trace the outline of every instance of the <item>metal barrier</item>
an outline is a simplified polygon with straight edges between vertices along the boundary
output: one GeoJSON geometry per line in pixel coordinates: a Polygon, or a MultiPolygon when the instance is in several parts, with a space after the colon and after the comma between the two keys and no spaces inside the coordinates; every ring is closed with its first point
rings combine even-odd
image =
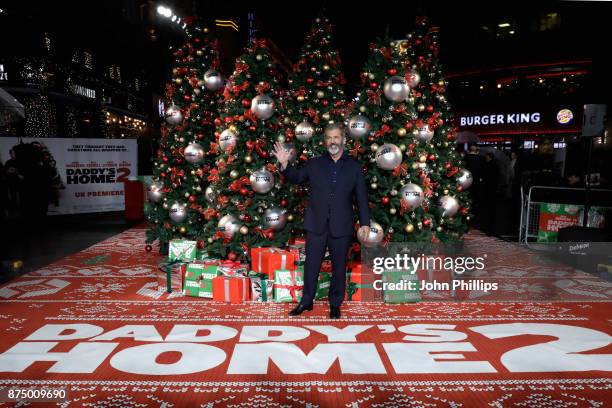
{"type": "MultiPolygon", "coordinates": [[[[531,246],[537,241],[540,218],[540,204],[551,203],[579,205],[584,205],[584,199],[586,192],[586,188],[576,188],[545,186],[531,186],[526,196],[523,188],[521,185],[521,197],[522,203],[519,228],[519,242],[524,242],[527,246],[531,246]]],[[[612,190],[602,189],[590,189],[590,206],[595,206],[607,209],[612,209],[612,190]]]]}

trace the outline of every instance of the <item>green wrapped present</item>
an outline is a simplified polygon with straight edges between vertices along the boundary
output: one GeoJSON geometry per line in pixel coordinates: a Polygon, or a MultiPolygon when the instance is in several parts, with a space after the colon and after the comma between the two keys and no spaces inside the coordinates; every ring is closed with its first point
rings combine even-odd
{"type": "Polygon", "coordinates": [[[215,259],[210,257],[207,251],[203,250],[196,249],[196,251],[195,260],[202,261],[212,261],[215,259]]]}
{"type": "Polygon", "coordinates": [[[274,289],[274,302],[287,302],[296,303],[301,299],[302,295],[304,282],[303,279],[303,267],[302,270],[298,269],[294,271],[285,269],[275,270],[274,289]]]}
{"type": "Polygon", "coordinates": [[[385,303],[405,303],[418,302],[420,299],[419,282],[418,275],[409,271],[385,271],[382,273],[383,291],[383,299],[385,303]]]}
{"type": "Polygon", "coordinates": [[[178,260],[179,261],[188,262],[192,261],[196,259],[196,241],[192,241],[180,239],[174,239],[169,242],[169,260],[170,262],[178,260]]]}
{"type": "Polygon", "coordinates": [[[318,299],[324,299],[328,297],[331,284],[331,274],[324,272],[320,272],[318,281],[317,286],[315,298],[318,299]]]}
{"type": "Polygon", "coordinates": [[[273,294],[274,281],[269,279],[267,274],[261,274],[254,271],[250,271],[248,277],[250,278],[251,300],[254,301],[266,302],[272,300],[273,294]]]}
{"type": "Polygon", "coordinates": [[[188,264],[186,268],[184,288],[184,294],[188,296],[196,297],[213,298],[212,287],[212,279],[220,275],[219,267],[216,263],[208,262],[193,262],[188,264]]]}

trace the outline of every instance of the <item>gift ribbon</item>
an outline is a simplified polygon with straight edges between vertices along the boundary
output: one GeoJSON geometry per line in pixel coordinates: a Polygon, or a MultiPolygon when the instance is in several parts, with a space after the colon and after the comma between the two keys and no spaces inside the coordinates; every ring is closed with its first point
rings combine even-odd
{"type": "MultiPolygon", "coordinates": [[[[262,268],[262,261],[264,253],[280,253],[285,252],[281,250],[276,248],[269,248],[258,252],[258,272],[261,272],[262,268]]],[[[278,269],[286,269],[287,257],[284,253],[281,259],[281,267],[278,269]]]]}
{"type": "Polygon", "coordinates": [[[242,301],[243,303],[246,299],[246,283],[247,279],[243,278],[228,277],[224,277],[224,299],[227,303],[231,301],[230,294],[230,280],[233,279],[240,279],[242,282],[242,301]]]}
{"type": "Polygon", "coordinates": [[[285,289],[289,290],[290,295],[292,298],[292,302],[297,302],[296,291],[298,290],[302,290],[303,288],[303,284],[302,286],[298,286],[296,280],[296,271],[292,270],[288,270],[291,278],[291,285],[274,285],[278,288],[281,289],[285,289]]]}
{"type": "Polygon", "coordinates": [[[167,291],[168,293],[172,293],[171,282],[171,278],[172,266],[182,264],[182,261],[177,259],[177,260],[172,261],[165,264],[166,279],[167,287],[167,291]]]}

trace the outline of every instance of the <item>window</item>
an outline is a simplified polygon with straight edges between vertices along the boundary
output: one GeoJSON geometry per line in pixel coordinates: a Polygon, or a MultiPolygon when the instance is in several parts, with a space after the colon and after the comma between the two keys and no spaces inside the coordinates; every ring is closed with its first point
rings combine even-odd
{"type": "Polygon", "coordinates": [[[533,149],[534,147],[534,141],[524,141],[523,146],[524,149],[533,149]]]}
{"type": "Polygon", "coordinates": [[[543,13],[545,14],[540,15],[539,24],[539,31],[545,31],[559,29],[561,20],[560,18],[560,14],[556,12],[543,13]]]}

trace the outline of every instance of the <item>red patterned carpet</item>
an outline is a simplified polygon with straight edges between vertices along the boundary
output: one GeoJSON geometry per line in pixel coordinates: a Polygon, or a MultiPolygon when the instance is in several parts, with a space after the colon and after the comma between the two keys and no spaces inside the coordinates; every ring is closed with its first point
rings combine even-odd
{"type": "Polygon", "coordinates": [[[327,320],[325,303],[316,304],[314,312],[299,318],[287,318],[290,304],[254,303],[232,306],[206,300],[159,293],[154,273],[162,257],[144,253],[144,230],[135,228],[0,287],[0,392],[15,387],[66,387],[69,396],[62,407],[533,407],[604,407],[612,401],[611,284],[585,273],[549,262],[524,248],[475,233],[469,234],[466,244],[488,254],[487,268],[480,275],[500,282],[499,292],[431,293],[424,295],[425,301],[415,304],[393,305],[370,302],[344,304],[342,321],[327,320]]]}

